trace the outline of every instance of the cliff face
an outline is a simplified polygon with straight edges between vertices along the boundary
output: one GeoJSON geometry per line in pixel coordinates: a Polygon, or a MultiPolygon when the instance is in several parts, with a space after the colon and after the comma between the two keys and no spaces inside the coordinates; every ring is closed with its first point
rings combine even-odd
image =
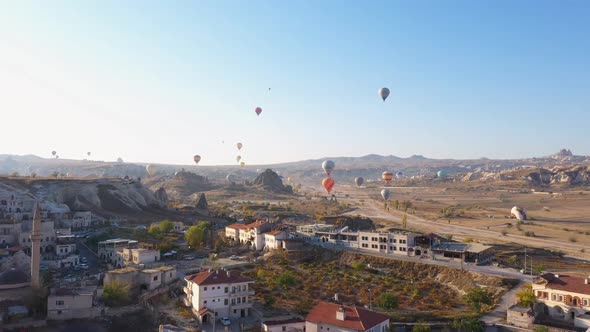
{"type": "Polygon", "coordinates": [[[58,204],[65,204],[72,210],[86,210],[98,213],[107,213],[120,214],[141,212],[149,210],[162,210],[166,208],[165,202],[155,197],[153,192],[141,184],[143,183],[133,180],[111,179],[95,179],[91,180],[75,179],[36,179],[26,178],[12,179],[0,178],[5,185],[11,183],[21,191],[25,191],[37,200],[52,202],[58,204]]]}

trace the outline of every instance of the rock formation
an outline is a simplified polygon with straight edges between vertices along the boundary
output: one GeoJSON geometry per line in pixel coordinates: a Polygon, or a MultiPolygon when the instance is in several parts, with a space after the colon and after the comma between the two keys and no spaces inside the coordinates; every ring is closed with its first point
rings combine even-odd
{"type": "Polygon", "coordinates": [[[292,193],[292,189],[291,186],[285,186],[282,181],[282,180],[278,174],[270,169],[267,170],[258,175],[254,181],[253,185],[264,189],[270,191],[275,192],[279,192],[292,193]]]}
{"type": "Polygon", "coordinates": [[[160,187],[159,189],[154,192],[154,197],[162,203],[162,204],[167,205],[168,201],[168,196],[165,188],[164,187],[160,187]]]}

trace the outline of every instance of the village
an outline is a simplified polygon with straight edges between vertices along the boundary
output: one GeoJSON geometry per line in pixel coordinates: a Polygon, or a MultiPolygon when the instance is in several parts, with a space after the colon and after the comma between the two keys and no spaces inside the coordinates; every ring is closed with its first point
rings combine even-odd
{"type": "MultiPolygon", "coordinates": [[[[381,259],[431,265],[511,279],[518,285],[529,283],[530,298],[514,296],[515,289],[505,288],[493,302],[484,299],[476,305],[487,308],[482,320],[470,321],[471,313],[466,313],[462,322],[473,330],[503,326],[530,329],[546,325],[584,330],[590,326],[590,319],[585,310],[590,307],[590,286],[587,279],[543,272],[535,277],[526,272],[498,266],[493,245],[457,241],[445,235],[397,229],[386,231],[356,230],[330,222],[314,222],[295,226],[263,217],[253,221],[208,225],[197,248],[191,248],[187,232],[204,224],[167,221],[128,229],[111,220],[83,211],[72,211],[66,206],[39,200],[32,196],[10,194],[0,198],[2,258],[0,280],[3,327],[8,330],[82,319],[113,319],[140,312],[163,313],[170,323],[160,325],[160,331],[319,331],[326,330],[382,332],[392,330],[431,328],[431,323],[420,324],[394,320],[386,308],[395,308],[384,295],[371,290],[371,283],[356,296],[343,291],[326,294],[293,307],[277,305],[273,307],[269,295],[261,296],[264,270],[253,270],[248,266],[275,266],[286,259],[294,266],[306,256],[327,253],[355,258],[346,269],[381,272],[384,268],[381,259]],[[175,249],[158,247],[141,236],[153,232],[174,239],[175,249]],[[26,300],[33,290],[46,289],[36,295],[45,303],[26,300]],[[126,238],[104,238],[122,232],[133,236],[126,238]],[[373,258],[375,263],[363,263],[360,257],[373,258]],[[504,296],[514,303],[503,303],[504,296]]],[[[284,272],[277,277],[286,290],[298,283],[293,275],[284,272]]]]}

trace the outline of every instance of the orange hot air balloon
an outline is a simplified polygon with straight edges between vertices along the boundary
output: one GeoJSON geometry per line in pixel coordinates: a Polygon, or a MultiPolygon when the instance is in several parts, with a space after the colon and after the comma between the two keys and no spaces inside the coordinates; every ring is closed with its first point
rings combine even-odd
{"type": "Polygon", "coordinates": [[[386,171],[382,173],[382,178],[385,182],[389,184],[392,180],[394,175],[392,172],[386,171]]]}
{"type": "Polygon", "coordinates": [[[324,178],[322,181],[322,185],[327,192],[330,193],[332,190],[335,184],[335,181],[331,178],[324,178]]]}

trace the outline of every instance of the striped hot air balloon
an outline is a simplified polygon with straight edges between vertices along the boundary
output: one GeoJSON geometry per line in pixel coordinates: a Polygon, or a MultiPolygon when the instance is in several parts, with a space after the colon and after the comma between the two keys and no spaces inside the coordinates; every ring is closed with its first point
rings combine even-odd
{"type": "Polygon", "coordinates": [[[392,180],[394,175],[393,173],[389,171],[386,171],[382,173],[382,178],[388,185],[392,180]]]}

